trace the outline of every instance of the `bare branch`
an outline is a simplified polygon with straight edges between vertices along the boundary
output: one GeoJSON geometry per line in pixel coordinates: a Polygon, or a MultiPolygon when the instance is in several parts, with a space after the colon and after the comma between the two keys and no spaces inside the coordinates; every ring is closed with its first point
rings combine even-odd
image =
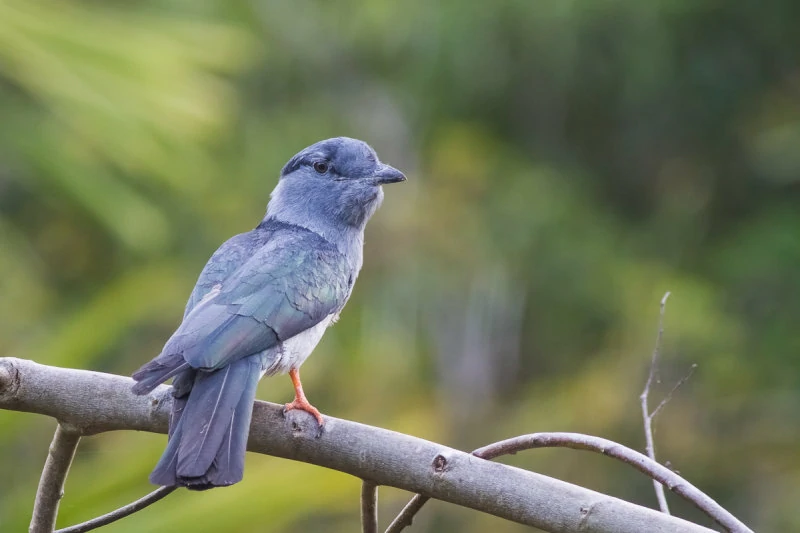
{"type": "MultiPolygon", "coordinates": [[[[710,532],[707,528],[549,477],[485,460],[445,446],[406,435],[327,416],[325,432],[318,438],[315,419],[303,412],[289,412],[285,418],[280,405],[255,402],[248,450],[334,469],[382,485],[391,486],[488,513],[523,524],[554,532],[620,533],[680,531],[690,533],[710,532]]],[[[171,398],[168,387],[162,386],[148,396],[138,397],[129,392],[134,381],[125,377],[86,371],[53,367],[15,358],[0,358],[0,407],[52,416],[86,434],[124,429],[166,433],[171,398]]]]}
{"type": "Polygon", "coordinates": [[[362,533],[378,533],[378,511],[377,507],[378,497],[378,486],[373,482],[366,480],[362,480],[361,501],[361,511],[362,533]]]}
{"type": "Polygon", "coordinates": [[[177,489],[177,487],[160,487],[140,499],[106,514],[82,523],[58,530],[54,533],[84,533],[112,523],[133,514],[162,499],[177,489]]]}
{"type": "MultiPolygon", "coordinates": [[[[662,484],[694,505],[728,531],[734,533],[754,533],[711,498],[673,471],[634,450],[607,439],[574,433],[553,432],[529,434],[500,441],[480,448],[472,452],[474,456],[489,460],[505,455],[509,455],[529,449],[551,447],[563,447],[580,450],[594,451],[622,461],[650,477],[661,486],[662,484]]],[[[411,524],[414,515],[418,512],[428,499],[417,494],[406,506],[385,533],[397,533],[411,524]]]]}
{"type": "Polygon", "coordinates": [[[752,533],[751,530],[711,498],[675,472],[632,449],[615,442],[603,438],[574,433],[538,433],[516,437],[495,443],[476,450],[473,454],[486,459],[492,459],[501,455],[513,454],[528,449],[550,447],[561,447],[598,452],[621,461],[635,468],[691,503],[728,531],[736,533],[752,533]]]}
{"type": "Polygon", "coordinates": [[[665,313],[665,307],[668,299],[671,294],[668,290],[661,299],[660,306],[660,313],[659,317],[657,337],[651,360],[651,364],[649,376],[642,394],[645,395],[648,393],[651,386],[654,381],[658,382],[657,375],[658,363],[664,330],[663,324],[665,313]]]}
{"type": "MultiPolygon", "coordinates": [[[[663,324],[666,302],[671,293],[667,291],[661,301],[657,337],[654,349],[652,355],[651,364],[648,378],[640,398],[646,443],[646,450],[648,457],[655,462],[655,451],[652,425],[654,414],[649,413],[648,399],[651,386],[656,377],[658,370],[658,359],[661,347],[663,335],[663,324]]],[[[663,486],[653,479],[653,484],[660,510],[666,514],[670,514],[663,486]]]]}
{"type": "Polygon", "coordinates": [[[80,433],[59,423],[55,432],[42,473],[36,495],[29,533],[52,533],[55,527],[59,504],[63,494],[65,481],[80,439],[80,433]]]}
{"type": "Polygon", "coordinates": [[[417,513],[425,504],[430,498],[417,493],[402,510],[389,526],[385,533],[397,533],[412,525],[413,518],[417,513]]]}

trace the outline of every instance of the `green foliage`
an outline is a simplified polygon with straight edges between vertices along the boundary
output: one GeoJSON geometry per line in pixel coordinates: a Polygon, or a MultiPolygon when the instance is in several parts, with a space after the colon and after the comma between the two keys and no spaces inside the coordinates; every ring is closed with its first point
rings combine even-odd
{"type": "MultiPolygon", "coordinates": [[[[644,447],[637,400],[648,369],[661,296],[670,289],[661,372],[664,392],[696,362],[699,368],[657,420],[657,453],[758,531],[788,531],[800,528],[795,508],[800,484],[800,345],[795,325],[800,321],[800,173],[797,83],[800,5],[795,2],[522,2],[223,2],[103,2],[4,0],[0,5],[0,344],[1,353],[48,363],[128,374],[157,352],[175,326],[201,265],[223,240],[258,223],[282,164],[301,147],[334,134],[364,138],[411,179],[386,190],[387,200],[368,230],[365,268],[348,309],[303,369],[307,392],[322,411],[469,449],[513,434],[550,430],[581,431],[644,447]]],[[[267,457],[250,456],[243,484],[201,494],[181,492],[107,531],[349,531],[356,530],[358,482],[341,474],[267,457]]],[[[162,436],[119,433],[85,439],[66,488],[59,525],[75,523],[127,502],[149,490],[146,479],[165,442],[162,436]]],[[[0,531],[24,531],[53,423],[27,414],[0,412],[0,531]]],[[[561,450],[540,450],[508,461],[647,505],[655,504],[649,481],[605,459],[561,450]]],[[[434,502],[418,518],[417,531],[523,531],[517,526],[434,502]]],[[[288,379],[262,381],[259,397],[280,402],[290,398],[288,379]]],[[[399,509],[405,494],[382,489],[382,519],[399,509]]],[[[697,512],[674,500],[677,513],[702,521],[697,512]]]]}

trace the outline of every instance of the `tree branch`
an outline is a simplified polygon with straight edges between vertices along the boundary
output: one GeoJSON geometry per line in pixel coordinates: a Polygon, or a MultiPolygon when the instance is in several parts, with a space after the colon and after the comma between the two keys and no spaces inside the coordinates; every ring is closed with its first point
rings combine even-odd
{"type": "Polygon", "coordinates": [[[112,523],[133,514],[162,499],[177,489],[177,487],[160,487],[140,499],[104,515],[76,525],[57,530],[55,533],[84,533],[112,523]]]}
{"type": "MultiPolygon", "coordinates": [[[[565,482],[502,464],[490,462],[451,448],[403,434],[326,416],[325,432],[317,438],[316,421],[307,413],[292,411],[284,417],[281,406],[260,401],[255,403],[248,447],[251,451],[304,462],[337,470],[382,485],[387,485],[477,510],[552,532],[621,533],[647,531],[655,533],[664,532],[710,533],[707,528],[565,482]]],[[[134,382],[129,378],[88,371],[52,367],[14,358],[0,358],[0,408],[36,413],[54,417],[85,435],[112,430],[135,430],[166,433],[171,398],[168,387],[161,386],[148,396],[135,396],[129,391],[134,382]]]]}
{"type": "MultiPolygon", "coordinates": [[[[648,405],[648,399],[651,386],[656,379],[657,369],[657,363],[660,351],[663,335],[663,324],[666,302],[671,293],[667,291],[661,301],[657,337],[652,356],[650,370],[644,389],[640,397],[646,443],[646,449],[647,455],[651,460],[655,461],[655,451],[652,424],[655,413],[650,413],[648,405]]],[[[669,509],[663,486],[654,479],[653,484],[660,510],[665,514],[669,514],[669,509]]]]}
{"type": "Polygon", "coordinates": [[[55,527],[59,504],[64,492],[64,484],[71,464],[80,439],[79,433],[59,423],[56,429],[41,476],[36,495],[32,517],[29,528],[29,533],[52,533],[55,527]]]}
{"type": "Polygon", "coordinates": [[[414,496],[393,521],[387,529],[385,533],[398,533],[403,530],[403,529],[412,525],[413,518],[430,498],[416,493],[414,496]]]}
{"type": "MultiPolygon", "coordinates": [[[[712,499],[676,473],[636,451],[615,442],[598,437],[574,433],[553,432],[529,434],[508,439],[485,446],[471,453],[477,457],[489,460],[505,455],[510,455],[529,449],[551,447],[561,447],[598,452],[621,461],[633,467],[650,477],[661,486],[665,485],[671,490],[693,504],[729,532],[734,533],[753,533],[750,529],[712,499]]],[[[404,507],[385,533],[397,533],[410,526],[414,516],[429,499],[418,494],[404,507]]]]}
{"type": "Polygon", "coordinates": [[[485,459],[492,459],[501,455],[512,454],[528,449],[550,447],[561,447],[598,452],[621,461],[635,468],[650,477],[661,486],[665,486],[694,505],[731,533],[754,533],[750,529],[710,497],[673,471],[638,452],[615,442],[603,438],[573,433],[552,432],[554,433],[538,433],[516,437],[495,443],[476,450],[472,454],[485,459]]]}
{"type": "Polygon", "coordinates": [[[378,513],[377,509],[378,495],[378,486],[373,482],[366,480],[362,480],[361,501],[361,511],[362,533],[378,533],[378,513]]]}

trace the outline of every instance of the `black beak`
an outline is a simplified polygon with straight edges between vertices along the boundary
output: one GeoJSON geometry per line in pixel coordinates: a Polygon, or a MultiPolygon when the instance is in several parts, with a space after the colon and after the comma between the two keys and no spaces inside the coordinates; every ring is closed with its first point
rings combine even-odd
{"type": "Polygon", "coordinates": [[[401,182],[406,181],[406,178],[404,174],[398,170],[386,164],[380,164],[377,170],[373,175],[374,183],[378,185],[401,182]]]}

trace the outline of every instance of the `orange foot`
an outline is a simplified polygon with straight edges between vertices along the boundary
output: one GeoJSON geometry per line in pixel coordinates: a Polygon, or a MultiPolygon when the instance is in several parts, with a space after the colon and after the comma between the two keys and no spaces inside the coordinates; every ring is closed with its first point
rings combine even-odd
{"type": "Polygon", "coordinates": [[[290,403],[285,404],[284,412],[292,410],[302,410],[314,416],[320,426],[324,426],[324,420],[320,412],[304,398],[296,398],[290,403]]]}
{"type": "Polygon", "coordinates": [[[324,420],[319,410],[310,404],[306,398],[301,383],[298,369],[291,369],[289,374],[294,386],[295,392],[295,399],[290,403],[285,404],[284,411],[285,412],[296,409],[305,411],[315,417],[321,429],[324,425],[324,420]]]}

